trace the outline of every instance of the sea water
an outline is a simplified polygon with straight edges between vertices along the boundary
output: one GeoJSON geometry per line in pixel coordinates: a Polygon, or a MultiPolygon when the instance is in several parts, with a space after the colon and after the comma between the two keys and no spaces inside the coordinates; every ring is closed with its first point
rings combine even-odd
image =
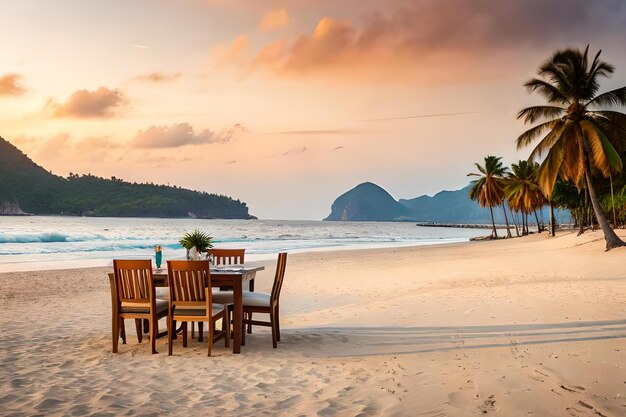
{"type": "Polygon", "coordinates": [[[246,249],[246,260],[259,260],[272,258],[280,251],[294,252],[438,244],[468,241],[470,237],[485,234],[484,230],[453,228],[417,227],[415,223],[379,222],[339,222],[263,220],[220,220],[133,218],[110,218],[43,216],[2,216],[0,220],[0,272],[51,269],[57,269],[112,265],[112,259],[137,259],[154,258],[154,245],[163,246],[163,259],[184,259],[185,251],[178,242],[185,232],[200,229],[213,235],[215,247],[246,249]]]}

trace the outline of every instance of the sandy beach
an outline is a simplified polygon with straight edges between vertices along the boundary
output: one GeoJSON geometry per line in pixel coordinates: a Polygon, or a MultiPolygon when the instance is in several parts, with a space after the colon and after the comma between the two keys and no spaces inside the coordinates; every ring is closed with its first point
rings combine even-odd
{"type": "MultiPolygon", "coordinates": [[[[128,344],[120,346],[120,354],[111,354],[111,307],[106,268],[45,271],[0,274],[0,298],[2,305],[0,349],[0,414],[8,416],[57,415],[119,415],[330,416],[626,416],[626,248],[605,252],[601,232],[589,232],[579,237],[563,231],[553,239],[544,234],[515,239],[436,246],[296,254],[289,256],[281,301],[282,342],[273,350],[268,329],[255,327],[240,355],[234,355],[218,341],[212,358],[206,357],[206,344],[192,341],[186,349],[178,339],[172,358],[167,356],[167,337],[157,340],[158,355],[150,355],[146,341],[138,345],[132,322],[127,321],[128,344]]],[[[257,291],[269,291],[273,277],[275,260],[257,277],[257,291]]]]}

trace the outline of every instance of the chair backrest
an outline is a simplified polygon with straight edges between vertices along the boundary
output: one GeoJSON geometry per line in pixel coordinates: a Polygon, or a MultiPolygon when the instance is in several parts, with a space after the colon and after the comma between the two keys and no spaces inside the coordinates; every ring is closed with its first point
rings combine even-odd
{"type": "Polygon", "coordinates": [[[151,300],[155,300],[151,260],[114,260],[113,263],[115,280],[115,284],[117,289],[118,301],[122,304],[137,306],[150,307],[151,300]]]}
{"type": "Polygon", "coordinates": [[[240,265],[244,264],[245,249],[211,249],[210,252],[213,258],[213,265],[240,265]]]}
{"type": "Polygon", "coordinates": [[[278,301],[282,287],[285,270],[286,267],[287,253],[283,252],[278,254],[278,258],[275,277],[270,298],[272,302],[274,301],[278,301]]]}
{"type": "Polygon", "coordinates": [[[212,298],[209,262],[205,260],[195,261],[175,261],[167,260],[168,270],[168,279],[170,307],[182,309],[187,308],[206,308],[210,315],[209,307],[212,302],[212,298]]]}

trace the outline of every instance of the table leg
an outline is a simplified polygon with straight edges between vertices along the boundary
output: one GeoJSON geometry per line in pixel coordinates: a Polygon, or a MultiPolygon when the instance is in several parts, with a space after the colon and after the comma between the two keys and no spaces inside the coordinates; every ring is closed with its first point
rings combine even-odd
{"type": "Polygon", "coordinates": [[[234,331],[233,340],[233,353],[238,354],[241,350],[242,335],[243,323],[243,312],[242,289],[242,282],[241,278],[237,279],[238,278],[234,279],[233,298],[233,333],[234,331]]]}

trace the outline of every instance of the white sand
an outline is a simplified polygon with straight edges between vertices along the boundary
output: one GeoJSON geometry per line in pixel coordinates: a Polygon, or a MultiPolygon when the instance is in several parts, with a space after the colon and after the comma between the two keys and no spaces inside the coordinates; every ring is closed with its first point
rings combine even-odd
{"type": "MultiPolygon", "coordinates": [[[[233,355],[218,342],[212,358],[206,357],[206,343],[192,342],[185,350],[178,339],[172,357],[167,356],[166,338],[157,340],[158,355],[149,355],[147,343],[137,344],[133,321],[127,321],[128,345],[120,345],[120,354],[111,354],[110,298],[105,268],[0,274],[1,327],[0,346],[0,415],[146,415],[391,416],[626,416],[626,247],[604,253],[600,232],[576,236],[568,232],[549,240],[545,234],[516,239],[442,246],[290,255],[281,302],[282,342],[273,350],[267,328],[254,329],[240,355],[233,355]]],[[[269,290],[275,266],[270,261],[257,279],[257,291],[269,290]]]]}

